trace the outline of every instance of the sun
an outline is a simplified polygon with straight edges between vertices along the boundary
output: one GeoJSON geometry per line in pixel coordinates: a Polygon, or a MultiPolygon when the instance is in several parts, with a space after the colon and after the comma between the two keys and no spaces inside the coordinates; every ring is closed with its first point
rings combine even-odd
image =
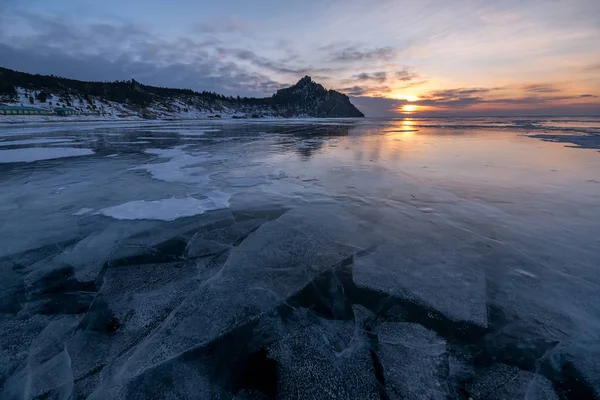
{"type": "Polygon", "coordinates": [[[419,106],[407,104],[402,106],[402,111],[406,113],[411,113],[417,111],[418,107],[419,106]]]}

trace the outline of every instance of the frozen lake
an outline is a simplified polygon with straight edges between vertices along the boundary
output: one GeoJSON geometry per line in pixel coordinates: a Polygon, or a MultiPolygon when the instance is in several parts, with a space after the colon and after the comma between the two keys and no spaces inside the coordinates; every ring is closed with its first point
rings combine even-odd
{"type": "Polygon", "coordinates": [[[0,398],[93,398],[268,399],[272,398],[431,399],[600,399],[600,135],[600,118],[471,118],[463,119],[232,121],[174,121],[0,124],[0,398]]]}

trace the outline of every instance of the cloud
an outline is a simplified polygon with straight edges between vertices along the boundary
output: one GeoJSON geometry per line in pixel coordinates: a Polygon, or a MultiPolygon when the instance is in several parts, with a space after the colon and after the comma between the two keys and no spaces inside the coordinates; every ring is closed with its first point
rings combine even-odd
{"type": "Polygon", "coordinates": [[[368,86],[354,85],[356,86],[345,87],[337,90],[350,96],[381,96],[389,93],[393,90],[389,86],[385,85],[377,86],[368,86]]]}
{"type": "Polygon", "coordinates": [[[417,103],[421,105],[439,107],[456,107],[460,108],[486,101],[481,95],[489,93],[492,89],[480,88],[458,88],[456,89],[451,89],[431,92],[421,98],[417,103]]]}
{"type": "Polygon", "coordinates": [[[397,88],[398,89],[406,89],[414,87],[420,86],[428,82],[428,80],[422,80],[418,81],[410,82],[404,85],[397,88]]]}
{"type": "Polygon", "coordinates": [[[357,75],[354,75],[353,78],[354,79],[358,81],[369,81],[384,82],[387,78],[387,73],[384,71],[379,71],[381,72],[367,73],[364,72],[357,75]]]}
{"type": "Polygon", "coordinates": [[[285,64],[273,61],[257,54],[250,50],[244,49],[229,49],[221,47],[217,49],[221,56],[233,56],[239,60],[248,62],[257,67],[266,70],[280,74],[294,75],[298,77],[306,75],[329,73],[335,72],[335,70],[328,68],[316,68],[309,66],[292,67],[285,64]]]}
{"type": "MultiPolygon", "coordinates": [[[[583,98],[595,98],[598,96],[592,94],[576,95],[546,95],[544,94],[560,92],[560,90],[556,89],[550,85],[538,84],[534,85],[528,85],[527,88],[533,94],[521,97],[499,96],[499,94],[504,88],[461,88],[436,91],[430,92],[414,103],[418,105],[429,107],[432,111],[444,109],[451,111],[460,112],[467,110],[476,110],[473,106],[490,107],[495,107],[499,106],[505,109],[511,109],[518,105],[518,111],[537,110],[544,107],[577,106],[571,102],[576,102],[583,98]]],[[[587,105],[580,105],[583,107],[587,105]]]]}
{"type": "Polygon", "coordinates": [[[351,86],[353,87],[348,87],[339,89],[340,92],[344,93],[349,96],[360,96],[366,94],[368,91],[368,89],[360,86],[351,86]]]}
{"type": "Polygon", "coordinates": [[[524,87],[525,91],[529,92],[538,93],[549,93],[560,92],[560,89],[557,88],[552,85],[546,84],[533,84],[529,85],[525,85],[524,87]]]}
{"type": "Polygon", "coordinates": [[[418,74],[410,72],[406,70],[395,71],[392,75],[385,71],[374,72],[370,73],[364,72],[354,75],[350,79],[342,81],[342,83],[350,84],[357,82],[372,82],[383,83],[391,79],[392,80],[396,79],[407,83],[399,88],[400,89],[408,88],[421,85],[427,82],[428,80],[412,81],[420,77],[418,74]]]}
{"type": "Polygon", "coordinates": [[[347,47],[343,49],[335,52],[331,55],[331,61],[344,62],[371,61],[389,61],[396,57],[396,51],[390,47],[385,47],[362,50],[356,47],[347,47]]]}
{"type": "Polygon", "coordinates": [[[406,82],[414,80],[420,78],[418,74],[410,72],[406,70],[402,70],[400,71],[396,71],[395,74],[395,78],[406,82]]]}
{"type": "Polygon", "coordinates": [[[135,56],[121,54],[112,61],[101,55],[78,56],[43,50],[33,51],[0,44],[0,65],[17,70],[33,73],[53,74],[81,80],[104,81],[124,80],[133,78],[146,84],[167,87],[186,88],[213,91],[229,95],[238,94],[244,96],[262,96],[269,95],[284,86],[263,75],[248,72],[229,62],[219,62],[210,58],[191,64],[179,62],[172,62],[164,65],[151,61],[138,61],[135,56]]]}
{"type": "Polygon", "coordinates": [[[193,31],[200,33],[211,34],[226,33],[224,34],[239,33],[252,28],[250,24],[246,21],[237,18],[220,19],[215,21],[205,21],[197,23],[193,28],[193,31]]]}
{"type": "MultiPolygon", "coordinates": [[[[221,56],[217,50],[219,41],[211,38],[199,42],[188,37],[172,40],[156,37],[148,31],[136,25],[123,22],[95,24],[77,26],[59,18],[53,18],[27,14],[26,21],[31,25],[32,33],[26,36],[0,36],[0,65],[17,70],[34,73],[51,74],[83,80],[106,81],[129,79],[133,78],[146,84],[162,86],[214,91],[225,94],[238,94],[244,96],[262,96],[269,95],[284,86],[266,75],[270,70],[285,69],[275,64],[268,65],[268,60],[262,59],[250,52],[241,55],[250,58],[254,64],[263,64],[265,72],[254,72],[235,62],[221,56]]],[[[290,74],[299,72],[289,69],[290,74]]]]}
{"type": "Polygon", "coordinates": [[[596,71],[600,71],[600,63],[596,63],[598,64],[593,64],[588,66],[584,68],[585,71],[594,72],[596,71]]]}

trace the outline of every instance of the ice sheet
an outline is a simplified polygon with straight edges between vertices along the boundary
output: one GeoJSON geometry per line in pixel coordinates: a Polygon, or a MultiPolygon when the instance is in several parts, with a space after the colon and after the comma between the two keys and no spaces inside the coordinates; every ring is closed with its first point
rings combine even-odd
{"type": "Polygon", "coordinates": [[[6,344],[0,353],[0,398],[36,396],[51,398],[182,398],[264,399],[300,395],[371,398],[555,398],[599,398],[600,288],[598,227],[600,158],[596,151],[571,148],[522,135],[528,129],[593,128],[599,119],[503,120],[481,118],[472,120],[448,119],[372,120],[327,122],[310,120],[260,121],[78,123],[70,121],[0,126],[1,138],[26,146],[40,140],[68,137],[99,156],[26,165],[0,164],[0,336],[6,344]],[[148,138],[149,127],[170,140],[154,141],[148,151],[132,143],[148,138]],[[75,321],[70,329],[54,329],[59,321],[75,321]],[[178,134],[185,131],[204,131],[200,137],[178,134]]]}

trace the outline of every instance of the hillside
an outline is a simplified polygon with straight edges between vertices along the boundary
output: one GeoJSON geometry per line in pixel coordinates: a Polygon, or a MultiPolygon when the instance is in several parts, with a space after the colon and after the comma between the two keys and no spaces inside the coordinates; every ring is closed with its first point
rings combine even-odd
{"type": "Polygon", "coordinates": [[[365,117],[362,113],[352,105],[347,96],[334,90],[328,90],[307,76],[291,87],[279,90],[274,96],[264,98],[230,97],[207,91],[199,92],[188,89],[173,89],[144,85],[134,80],[110,82],[87,82],[53,76],[31,74],[0,68],[0,103],[8,105],[30,105],[47,109],[58,107],[72,107],[82,115],[104,117],[138,118],[145,114],[161,118],[228,118],[295,117],[328,118],[365,117]]]}

